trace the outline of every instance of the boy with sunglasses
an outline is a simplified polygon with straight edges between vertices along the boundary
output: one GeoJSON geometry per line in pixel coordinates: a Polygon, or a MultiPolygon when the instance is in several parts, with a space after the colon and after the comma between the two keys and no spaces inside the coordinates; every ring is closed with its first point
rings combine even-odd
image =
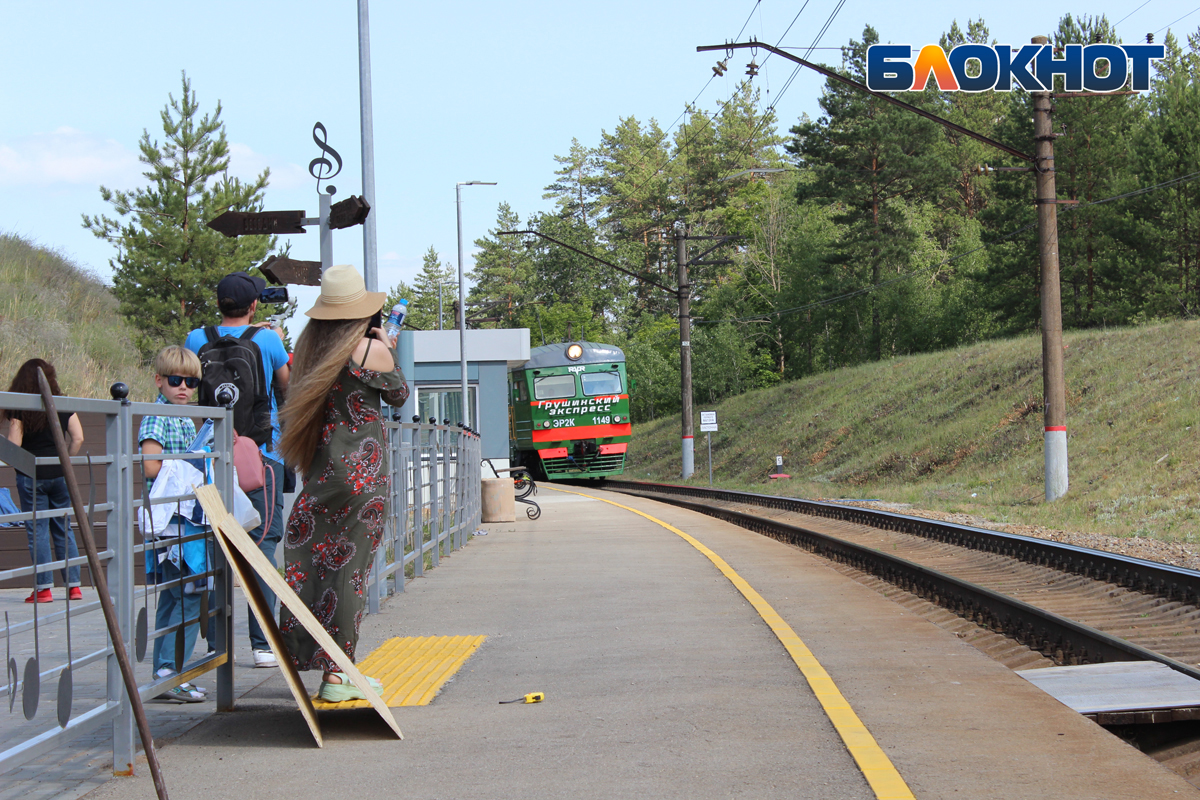
{"type": "MultiPolygon", "coordinates": [[[[155,383],[160,391],[156,403],[188,405],[195,395],[203,371],[197,355],[181,346],[167,346],[155,358],[155,383]]],[[[155,583],[164,584],[207,571],[206,545],[202,538],[146,552],[147,577],[155,583]]],[[[196,436],[195,424],[190,417],[148,416],[142,420],[138,436],[142,455],[154,455],[186,452],[196,436]]],[[[196,619],[200,610],[200,594],[186,583],[163,587],[158,593],[155,628],[160,629],[179,624],[185,619],[196,619]]],[[[175,673],[176,633],[156,638],[153,648],[153,665],[156,677],[168,677],[175,673]]],[[[164,531],[154,531],[153,535],[160,539],[187,536],[202,532],[202,528],[175,513],[164,531]]],[[[188,683],[166,692],[161,698],[177,702],[200,702],[206,698],[203,691],[188,683]]],[[[162,469],[163,460],[147,460],[141,465],[148,482],[145,498],[162,469]]],[[[199,629],[198,623],[184,628],[183,662],[189,660],[199,629]]]]}

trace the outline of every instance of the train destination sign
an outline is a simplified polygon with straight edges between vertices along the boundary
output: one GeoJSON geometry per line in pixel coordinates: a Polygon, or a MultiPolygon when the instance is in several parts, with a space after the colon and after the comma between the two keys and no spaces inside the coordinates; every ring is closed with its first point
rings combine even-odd
{"type": "Polygon", "coordinates": [[[208,227],[221,233],[225,236],[231,238],[244,235],[268,235],[306,233],[302,223],[306,216],[304,211],[275,211],[253,212],[227,211],[207,223],[208,227]]]}
{"type": "Polygon", "coordinates": [[[1163,44],[1070,44],[1060,47],[1049,44],[1030,44],[1019,47],[967,43],[956,46],[948,53],[937,44],[921,47],[915,63],[911,63],[914,47],[904,44],[878,44],[867,47],[867,87],[873,91],[923,91],[931,74],[939,90],[972,92],[1025,90],[1030,92],[1053,90],[1053,75],[1063,75],[1067,91],[1113,92],[1124,88],[1128,78],[1132,91],[1147,91],[1150,87],[1150,62],[1166,57],[1163,44]]]}

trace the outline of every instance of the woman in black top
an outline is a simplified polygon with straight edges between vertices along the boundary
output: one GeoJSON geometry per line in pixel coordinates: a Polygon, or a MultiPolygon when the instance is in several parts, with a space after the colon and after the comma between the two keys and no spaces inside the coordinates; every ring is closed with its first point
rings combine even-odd
{"type": "MultiPolygon", "coordinates": [[[[36,530],[32,520],[25,521],[31,557],[35,565],[46,564],[54,560],[78,558],[77,542],[65,516],[51,517],[38,517],[36,530]],[[53,536],[54,556],[51,556],[51,536],[53,536]]],[[[18,472],[16,482],[22,512],[29,512],[33,507],[35,495],[39,512],[51,509],[68,508],[70,503],[61,465],[36,466],[36,481],[18,472]]],[[[9,420],[7,438],[36,457],[57,456],[45,411],[5,411],[4,416],[9,420]]],[[[45,360],[35,358],[27,361],[20,367],[9,388],[10,392],[41,395],[36,370],[42,368],[54,395],[61,395],[54,367],[45,360]]],[[[70,455],[78,453],[83,441],[83,429],[77,414],[59,413],[57,422],[66,436],[70,455]]],[[[25,602],[52,602],[53,572],[40,570],[36,575],[36,589],[25,602]]],[[[72,600],[81,599],[80,567],[76,565],[62,571],[72,600]]]]}

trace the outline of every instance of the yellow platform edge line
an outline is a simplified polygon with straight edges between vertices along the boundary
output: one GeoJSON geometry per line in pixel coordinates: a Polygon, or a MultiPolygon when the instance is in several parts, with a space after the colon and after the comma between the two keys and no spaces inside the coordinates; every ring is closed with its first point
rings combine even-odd
{"type": "Polygon", "coordinates": [[[916,800],[911,791],[892,763],[854,713],[832,680],[793,630],[755,590],[718,555],[690,535],[667,523],[637,509],[604,498],[542,484],[544,488],[591,498],[634,513],[678,535],[707,557],[734,585],[776,635],[806,679],[830,721],[834,726],[878,800],[916,800]],[[803,648],[804,656],[798,657],[792,650],[803,648]]]}
{"type": "MultiPolygon", "coordinates": [[[[487,635],[458,635],[460,636],[392,638],[386,641],[369,654],[358,666],[364,674],[370,674],[385,683],[381,696],[389,707],[428,705],[444,685],[485,641],[487,635]]],[[[341,710],[369,707],[365,700],[330,703],[313,697],[314,707],[323,710],[341,710]]]]}

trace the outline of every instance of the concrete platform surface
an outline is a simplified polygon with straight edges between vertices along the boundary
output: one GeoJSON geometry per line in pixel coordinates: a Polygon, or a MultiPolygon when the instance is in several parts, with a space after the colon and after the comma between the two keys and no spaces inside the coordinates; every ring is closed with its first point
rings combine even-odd
{"type": "MultiPolygon", "coordinates": [[[[756,612],[706,557],[676,534],[619,507],[544,487],[537,497],[544,511],[540,520],[486,525],[487,531],[363,622],[362,653],[391,637],[487,634],[487,640],[429,706],[393,709],[406,738],[396,742],[370,710],[320,711],[327,746],[316,749],[280,675],[244,695],[235,713],[212,716],[159,752],[173,800],[331,796],[363,798],[870,798],[874,795],[786,650],[756,612]],[[498,704],[537,690],[547,695],[539,704],[498,704]]],[[[917,798],[1160,798],[1196,796],[1189,784],[960,640],[801,551],[699,514],[611,493],[589,492],[645,511],[684,530],[719,555],[773,606],[817,657],[917,798]]],[[[144,765],[136,778],[111,780],[88,796],[97,800],[155,796],[144,765]]],[[[313,689],[320,675],[305,675],[313,689]]]]}

